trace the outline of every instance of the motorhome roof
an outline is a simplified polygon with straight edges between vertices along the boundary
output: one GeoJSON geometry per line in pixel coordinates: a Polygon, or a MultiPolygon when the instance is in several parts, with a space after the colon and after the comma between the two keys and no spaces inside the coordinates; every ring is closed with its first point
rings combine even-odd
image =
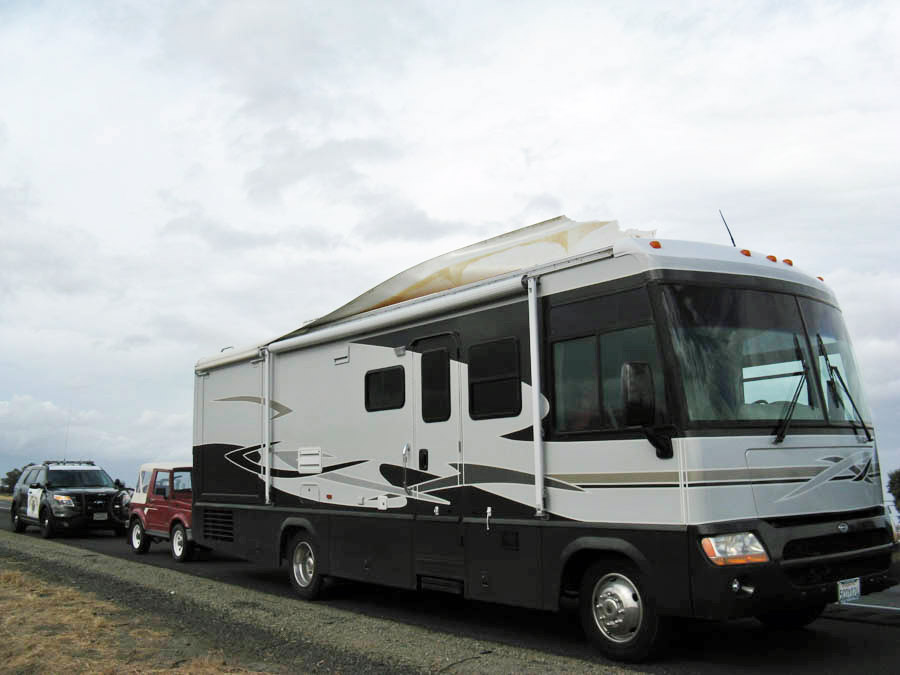
{"type": "Polygon", "coordinates": [[[195,368],[200,371],[257,357],[261,348],[277,351],[336,338],[355,332],[350,326],[374,330],[380,328],[381,323],[398,321],[407,314],[426,315],[423,307],[427,303],[439,313],[452,298],[459,306],[518,292],[522,287],[519,281],[526,276],[549,272],[559,267],[608,257],[635,256],[644,270],[665,269],[766,277],[811,286],[830,292],[821,280],[798,269],[791,260],[755,251],[721,245],[679,240],[657,239],[631,236],[620,238],[610,247],[542,263],[478,281],[338,319],[331,323],[306,325],[282,337],[198,361],[195,368]]]}

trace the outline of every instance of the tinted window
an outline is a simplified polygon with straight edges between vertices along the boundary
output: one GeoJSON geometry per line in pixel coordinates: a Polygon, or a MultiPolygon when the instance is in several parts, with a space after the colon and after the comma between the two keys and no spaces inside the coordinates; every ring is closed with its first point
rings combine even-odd
{"type": "Polygon", "coordinates": [[[169,473],[158,472],[156,476],[153,494],[160,496],[167,496],[167,492],[169,484],[169,473]]]}
{"type": "Polygon", "coordinates": [[[554,391],[554,407],[556,426],[560,431],[580,431],[600,428],[601,424],[597,359],[597,342],[594,336],[560,342],[553,344],[554,391]]]}
{"type": "Polygon", "coordinates": [[[448,420],[451,414],[450,393],[450,363],[448,350],[443,348],[424,352],[421,358],[422,388],[422,417],[425,422],[436,422],[448,420]]]}
{"type": "Polygon", "coordinates": [[[55,487],[113,487],[114,484],[111,478],[101,469],[51,469],[49,472],[49,481],[55,487]]]}
{"type": "Polygon", "coordinates": [[[173,477],[173,490],[176,492],[190,492],[192,488],[191,475],[191,471],[181,470],[175,470],[173,477]]]}
{"type": "Polygon", "coordinates": [[[365,406],[367,411],[374,411],[403,408],[405,402],[405,383],[404,370],[402,366],[394,367],[366,372],[365,378],[365,406]]]}
{"type": "Polygon", "coordinates": [[[514,416],[521,412],[521,392],[518,341],[514,338],[503,339],[471,346],[468,353],[469,395],[469,415],[474,419],[514,416]]]}
{"type": "Polygon", "coordinates": [[[649,299],[645,289],[641,288],[621,293],[573,302],[552,308],[550,314],[550,330],[553,367],[553,408],[556,431],[565,432],[612,430],[625,427],[621,377],[622,366],[629,362],[643,362],[650,366],[653,377],[658,416],[665,416],[665,387],[649,299]]]}

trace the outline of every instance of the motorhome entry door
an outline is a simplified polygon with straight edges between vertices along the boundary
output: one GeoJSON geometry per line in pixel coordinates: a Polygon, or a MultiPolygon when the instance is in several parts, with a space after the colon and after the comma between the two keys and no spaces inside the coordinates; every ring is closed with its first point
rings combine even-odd
{"type": "Polygon", "coordinates": [[[460,393],[460,371],[458,338],[452,333],[417,338],[411,345],[414,361],[414,384],[415,408],[414,441],[409,466],[419,472],[414,489],[417,503],[414,542],[416,574],[422,577],[463,580],[464,576],[464,561],[461,522],[462,506],[460,502],[462,494],[458,467],[462,465],[460,393]]]}

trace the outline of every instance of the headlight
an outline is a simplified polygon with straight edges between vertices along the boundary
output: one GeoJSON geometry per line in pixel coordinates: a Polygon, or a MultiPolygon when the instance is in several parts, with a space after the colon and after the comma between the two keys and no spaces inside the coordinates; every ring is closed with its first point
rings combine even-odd
{"type": "Polygon", "coordinates": [[[769,562],[769,558],[763,546],[755,534],[748,532],[721,535],[710,537],[706,537],[701,540],[701,547],[711,562],[719,566],[769,562]]]}
{"type": "Polygon", "coordinates": [[[62,495],[54,495],[54,499],[57,506],[70,507],[74,507],[74,502],[70,496],[62,495]]]}

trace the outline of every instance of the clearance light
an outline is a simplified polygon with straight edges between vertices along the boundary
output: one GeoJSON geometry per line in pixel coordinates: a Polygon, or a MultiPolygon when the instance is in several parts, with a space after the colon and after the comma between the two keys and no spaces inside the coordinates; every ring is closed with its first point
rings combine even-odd
{"type": "Polygon", "coordinates": [[[768,562],[769,560],[764,548],[754,533],[748,532],[704,537],[701,541],[702,549],[712,563],[718,566],[737,565],[768,562]]]}
{"type": "Polygon", "coordinates": [[[818,279],[822,282],[824,282],[824,278],[820,276],[817,276],[817,280],[818,279]]]}
{"type": "Polygon", "coordinates": [[[751,257],[751,252],[747,249],[743,249],[739,252],[743,255],[747,257],[751,257]]]}
{"type": "Polygon", "coordinates": [[[661,244],[658,240],[653,240],[649,242],[650,247],[654,248],[655,249],[659,249],[661,248],[661,244]]]}
{"type": "Polygon", "coordinates": [[[790,266],[793,266],[793,261],[790,259],[783,259],[783,261],[782,262],[790,266]]]}
{"type": "Polygon", "coordinates": [[[767,259],[773,262],[777,262],[777,257],[773,255],[769,255],[765,257],[767,258],[767,259]]]}

